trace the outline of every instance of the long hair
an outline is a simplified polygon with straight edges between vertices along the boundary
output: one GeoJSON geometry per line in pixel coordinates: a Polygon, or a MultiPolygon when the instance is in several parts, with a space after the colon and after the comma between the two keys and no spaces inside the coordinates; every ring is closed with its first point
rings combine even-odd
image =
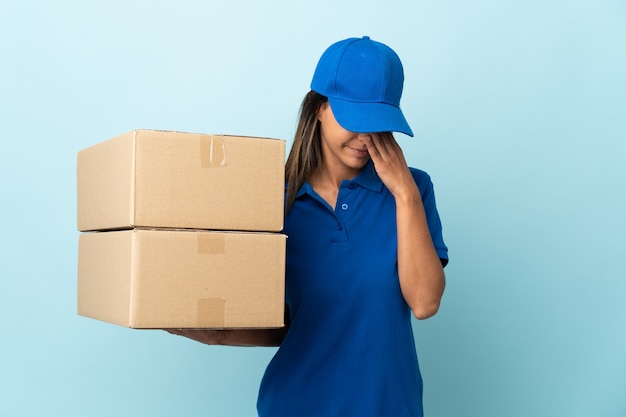
{"type": "Polygon", "coordinates": [[[285,167],[286,197],[286,211],[288,212],[294,203],[296,195],[298,191],[316,169],[320,166],[322,158],[320,129],[318,118],[318,112],[321,106],[328,100],[327,97],[321,95],[313,91],[309,91],[306,95],[301,105],[299,120],[291,149],[285,167]]]}

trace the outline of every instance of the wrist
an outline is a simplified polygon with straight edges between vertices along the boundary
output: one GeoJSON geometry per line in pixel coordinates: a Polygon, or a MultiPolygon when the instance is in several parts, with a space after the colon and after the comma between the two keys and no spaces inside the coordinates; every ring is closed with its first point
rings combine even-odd
{"type": "Polygon", "coordinates": [[[390,190],[397,204],[407,204],[412,205],[418,202],[421,202],[421,196],[418,187],[412,180],[411,183],[403,187],[401,187],[395,190],[390,190]]]}

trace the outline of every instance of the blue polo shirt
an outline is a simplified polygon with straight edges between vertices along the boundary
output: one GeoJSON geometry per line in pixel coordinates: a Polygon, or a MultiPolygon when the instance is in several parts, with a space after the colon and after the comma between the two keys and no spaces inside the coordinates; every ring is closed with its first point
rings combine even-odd
{"type": "MultiPolygon", "coordinates": [[[[334,209],[317,194],[307,182],[300,190],[295,202],[285,219],[285,232],[287,237],[286,297],[290,315],[290,326],[285,339],[268,366],[261,384],[257,406],[260,417],[383,417],[422,417],[422,383],[415,347],[411,322],[412,314],[401,293],[397,268],[397,246],[395,200],[379,178],[370,162],[355,179],[342,182],[334,209]]],[[[421,193],[435,249],[445,264],[448,257],[430,178],[424,171],[410,169],[421,193]]]]}

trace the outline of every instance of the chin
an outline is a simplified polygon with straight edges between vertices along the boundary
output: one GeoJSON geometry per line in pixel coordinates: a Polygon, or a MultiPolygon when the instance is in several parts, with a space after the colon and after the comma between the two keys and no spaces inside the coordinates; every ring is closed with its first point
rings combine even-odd
{"type": "Polygon", "coordinates": [[[364,158],[366,159],[357,159],[359,160],[352,162],[351,164],[347,164],[353,169],[360,170],[364,168],[367,164],[369,160],[369,158],[364,158]]]}

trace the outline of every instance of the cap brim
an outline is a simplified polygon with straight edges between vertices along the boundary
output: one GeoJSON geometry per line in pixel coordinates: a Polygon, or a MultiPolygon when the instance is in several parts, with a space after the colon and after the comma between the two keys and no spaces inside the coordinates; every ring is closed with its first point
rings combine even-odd
{"type": "Polygon", "coordinates": [[[414,136],[412,131],[402,112],[399,108],[389,104],[383,103],[360,103],[347,101],[329,97],[328,99],[334,116],[338,123],[345,129],[353,132],[362,133],[391,132],[400,132],[412,137],[414,136]]]}

